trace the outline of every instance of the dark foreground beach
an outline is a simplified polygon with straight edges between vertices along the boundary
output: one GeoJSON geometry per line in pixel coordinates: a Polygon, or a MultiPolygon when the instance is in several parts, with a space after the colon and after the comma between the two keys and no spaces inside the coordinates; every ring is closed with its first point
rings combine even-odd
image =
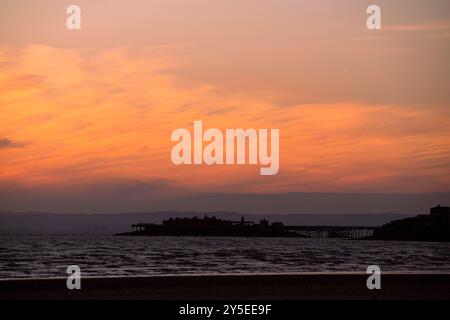
{"type": "Polygon", "coordinates": [[[225,275],[193,275],[111,278],[82,278],[81,290],[67,290],[66,285],[66,279],[3,280],[0,281],[0,299],[130,299],[171,300],[197,300],[225,299],[246,300],[250,299],[295,300],[351,299],[364,300],[421,299],[450,300],[450,274],[381,274],[381,290],[368,290],[366,286],[367,274],[332,274],[301,274],[225,275]]]}

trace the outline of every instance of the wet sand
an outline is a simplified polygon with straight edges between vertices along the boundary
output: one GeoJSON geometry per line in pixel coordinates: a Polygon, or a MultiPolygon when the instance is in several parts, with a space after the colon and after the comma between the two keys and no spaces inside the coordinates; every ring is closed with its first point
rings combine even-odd
{"type": "Polygon", "coordinates": [[[236,275],[200,275],[106,278],[83,278],[81,284],[81,290],[68,290],[66,286],[66,279],[4,280],[0,280],[0,299],[65,299],[127,299],[150,300],[325,300],[345,299],[356,300],[404,300],[450,300],[450,274],[382,274],[381,281],[381,290],[368,290],[366,286],[367,274],[292,274],[236,275]]]}

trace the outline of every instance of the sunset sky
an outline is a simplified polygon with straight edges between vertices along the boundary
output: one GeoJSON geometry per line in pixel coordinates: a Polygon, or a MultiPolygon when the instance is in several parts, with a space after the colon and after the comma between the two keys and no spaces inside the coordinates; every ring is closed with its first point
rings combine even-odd
{"type": "MultiPolygon", "coordinates": [[[[382,30],[369,31],[366,27],[366,9],[373,1],[215,0],[105,1],[1,0],[0,8],[0,210],[53,210],[48,198],[58,197],[66,200],[57,210],[71,211],[71,204],[90,200],[86,211],[99,211],[110,198],[147,199],[149,204],[159,199],[201,192],[273,193],[288,192],[407,193],[450,192],[450,2],[437,0],[377,1],[382,13],[382,30]],[[260,176],[259,165],[233,166],[174,166],[171,161],[171,132],[178,128],[193,129],[193,120],[202,120],[204,128],[280,128],[280,172],[274,176],[260,176]],[[69,4],[80,5],[82,13],[82,31],[66,30],[66,9],[69,4]]],[[[146,209],[145,203],[137,209],[146,209]]]]}

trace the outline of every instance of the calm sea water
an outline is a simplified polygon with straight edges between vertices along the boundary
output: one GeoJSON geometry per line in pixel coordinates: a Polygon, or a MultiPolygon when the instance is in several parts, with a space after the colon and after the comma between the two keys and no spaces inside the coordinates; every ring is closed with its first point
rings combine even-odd
{"type": "Polygon", "coordinates": [[[75,264],[80,266],[83,276],[139,276],[168,274],[241,273],[314,272],[364,272],[368,265],[376,264],[380,266],[382,271],[427,271],[450,272],[450,243],[375,241],[341,240],[337,239],[269,238],[161,237],[66,236],[0,236],[0,279],[13,278],[62,277],[67,276],[66,269],[68,265],[75,264]]]}

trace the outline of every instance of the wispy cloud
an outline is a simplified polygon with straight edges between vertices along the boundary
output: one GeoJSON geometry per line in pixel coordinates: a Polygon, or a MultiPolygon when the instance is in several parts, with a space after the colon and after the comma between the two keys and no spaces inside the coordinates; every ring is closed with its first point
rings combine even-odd
{"type": "Polygon", "coordinates": [[[450,21],[429,21],[431,22],[426,22],[406,24],[397,24],[387,25],[383,26],[383,29],[388,31],[411,32],[417,32],[430,31],[434,32],[441,31],[450,31],[450,21]]]}
{"type": "Polygon", "coordinates": [[[8,63],[1,66],[0,83],[19,78],[24,74],[34,75],[40,82],[24,81],[0,95],[0,135],[7,138],[0,139],[0,148],[17,148],[12,152],[2,152],[1,165],[9,170],[0,170],[0,182],[24,185],[38,189],[43,186],[56,190],[76,185],[82,190],[84,186],[94,196],[100,181],[132,181],[110,189],[104,183],[105,198],[123,193],[148,195],[167,188],[193,191],[216,191],[232,190],[237,192],[346,191],[368,190],[373,191],[437,191],[447,189],[450,184],[448,174],[450,159],[450,129],[445,125],[450,119],[448,108],[418,108],[402,105],[374,105],[350,102],[311,104],[290,104],[284,107],[263,95],[259,96],[230,93],[224,95],[208,82],[188,85],[178,81],[177,76],[166,71],[183,63],[167,54],[161,56],[137,54],[132,47],[91,51],[59,49],[45,46],[30,46],[16,50],[16,54],[4,55],[8,63]],[[169,139],[172,130],[183,127],[192,130],[193,120],[202,120],[206,128],[280,128],[281,173],[269,179],[259,176],[258,166],[174,166],[170,161],[170,151],[174,144],[169,139]],[[23,149],[20,141],[32,142],[23,149]]]}
{"type": "Polygon", "coordinates": [[[16,148],[20,148],[25,147],[26,144],[22,142],[16,142],[9,138],[0,138],[0,149],[16,148]]]}

